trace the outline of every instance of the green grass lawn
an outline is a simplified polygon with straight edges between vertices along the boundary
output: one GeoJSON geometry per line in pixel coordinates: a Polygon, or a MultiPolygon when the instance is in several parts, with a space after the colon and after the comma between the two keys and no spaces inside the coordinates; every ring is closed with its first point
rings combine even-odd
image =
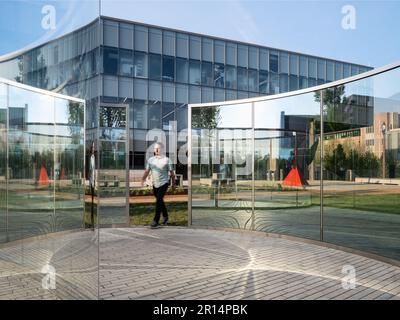
{"type": "MultiPolygon", "coordinates": [[[[346,193],[333,194],[325,193],[324,198],[324,206],[329,207],[342,208],[346,208],[360,210],[380,212],[396,214],[400,213],[400,194],[359,194],[350,192],[346,193]]],[[[320,204],[319,197],[312,196],[314,206],[320,204]]]]}
{"type": "MultiPolygon", "coordinates": [[[[130,207],[130,225],[149,225],[152,221],[154,216],[155,204],[136,204],[130,207]]],[[[186,202],[167,202],[166,204],[169,216],[169,225],[176,226],[187,226],[188,220],[188,207],[186,202]]],[[[162,222],[162,216],[161,219],[162,222]]]]}

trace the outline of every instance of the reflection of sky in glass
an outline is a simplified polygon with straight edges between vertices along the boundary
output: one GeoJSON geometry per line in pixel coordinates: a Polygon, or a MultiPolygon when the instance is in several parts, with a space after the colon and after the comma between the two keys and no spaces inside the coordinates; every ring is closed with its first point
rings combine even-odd
{"type": "Polygon", "coordinates": [[[54,121],[59,124],[68,124],[69,118],[69,100],[61,99],[14,87],[10,85],[10,106],[14,108],[27,108],[27,117],[26,121],[30,123],[54,123],[54,121]]]}
{"type": "Polygon", "coordinates": [[[55,98],[55,122],[60,124],[63,123],[67,124],[68,123],[69,115],[69,101],[67,100],[55,98]]]}
{"type": "Polygon", "coordinates": [[[220,120],[217,127],[226,128],[247,128],[251,127],[251,103],[246,103],[242,104],[227,106],[222,106],[219,108],[220,112],[220,120]]]}
{"type": "Polygon", "coordinates": [[[315,102],[314,93],[309,93],[301,95],[273,100],[256,102],[255,105],[255,128],[283,128],[283,115],[295,115],[318,116],[320,108],[319,102],[315,102]]]}
{"type": "Polygon", "coordinates": [[[400,106],[400,88],[397,80],[400,79],[400,70],[398,68],[390,71],[353,82],[344,85],[345,87],[345,96],[348,97],[355,95],[374,97],[373,105],[374,107],[374,113],[379,112],[397,112],[400,106]]]}
{"type": "Polygon", "coordinates": [[[387,98],[394,99],[400,101],[400,88],[399,84],[400,74],[400,68],[397,68],[388,72],[374,76],[373,79],[373,88],[374,96],[382,98],[387,98]]]}
{"type": "Polygon", "coordinates": [[[94,20],[98,15],[99,2],[94,0],[60,0],[54,1],[40,0],[18,1],[6,1],[2,0],[0,3],[1,8],[0,15],[0,33],[2,36],[2,45],[0,48],[0,56],[21,49],[38,45],[61,36],[78,28],[94,20]],[[46,15],[42,13],[42,8],[47,5],[53,6],[55,10],[55,29],[47,28],[43,28],[42,21],[46,15]]]}
{"type": "Polygon", "coordinates": [[[52,97],[18,88],[10,86],[10,107],[17,108],[28,108],[27,113],[27,117],[26,122],[41,123],[54,123],[54,98],[52,97]]]}
{"type": "Polygon", "coordinates": [[[6,85],[5,85],[2,83],[0,83],[0,109],[2,109],[6,108],[6,85]]]}

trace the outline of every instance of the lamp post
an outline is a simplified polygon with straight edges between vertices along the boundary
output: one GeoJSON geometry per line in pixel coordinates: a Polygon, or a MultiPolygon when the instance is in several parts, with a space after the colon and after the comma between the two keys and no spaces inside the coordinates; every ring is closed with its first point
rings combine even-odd
{"type": "Polygon", "coordinates": [[[381,125],[381,130],[383,139],[382,144],[383,153],[382,158],[382,178],[384,179],[386,175],[385,173],[386,173],[385,156],[385,141],[386,125],[384,121],[381,125]]]}

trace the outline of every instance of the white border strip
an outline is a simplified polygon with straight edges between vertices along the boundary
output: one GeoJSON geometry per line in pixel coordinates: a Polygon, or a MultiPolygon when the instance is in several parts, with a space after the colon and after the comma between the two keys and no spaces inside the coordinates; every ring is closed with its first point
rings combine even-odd
{"type": "Polygon", "coordinates": [[[24,84],[13,81],[0,77],[0,83],[2,83],[16,87],[30,91],[58,98],[69,100],[82,103],[85,103],[85,100],[69,96],[38,88],[34,87],[24,84]]]}

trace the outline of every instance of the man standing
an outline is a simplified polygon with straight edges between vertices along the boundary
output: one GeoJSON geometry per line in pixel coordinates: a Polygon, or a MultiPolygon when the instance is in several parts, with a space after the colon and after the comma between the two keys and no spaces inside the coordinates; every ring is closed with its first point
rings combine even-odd
{"type": "Polygon", "coordinates": [[[164,202],[164,196],[168,188],[169,182],[169,173],[172,180],[172,188],[175,188],[175,175],[173,169],[171,160],[163,154],[163,145],[160,143],[156,143],[154,146],[154,156],[149,158],[146,165],[146,169],[142,178],[141,183],[142,187],[144,183],[151,170],[152,178],[153,190],[156,201],[155,215],[150,227],[154,228],[158,226],[161,213],[163,214],[163,225],[167,225],[168,221],[168,214],[167,209],[164,202]]]}

